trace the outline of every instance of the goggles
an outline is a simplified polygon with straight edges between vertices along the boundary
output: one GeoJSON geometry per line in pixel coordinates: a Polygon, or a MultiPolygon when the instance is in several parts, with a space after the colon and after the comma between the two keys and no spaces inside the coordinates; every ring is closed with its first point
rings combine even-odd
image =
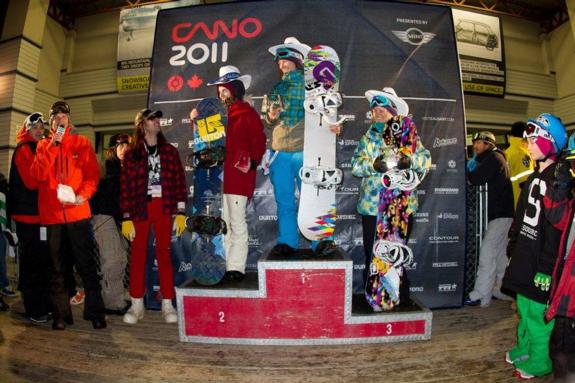
{"type": "Polygon", "coordinates": [[[35,112],[27,117],[25,123],[26,128],[30,128],[40,122],[43,124],[44,122],[43,116],[40,112],[35,112]]]}
{"type": "Polygon", "coordinates": [[[546,139],[554,143],[555,143],[555,141],[550,133],[546,130],[542,128],[538,125],[534,123],[530,122],[528,122],[524,134],[523,132],[523,137],[525,138],[536,137],[541,137],[546,139]]]}
{"type": "Polygon", "coordinates": [[[289,59],[291,58],[296,59],[301,62],[303,61],[303,55],[300,53],[294,50],[287,48],[278,48],[275,53],[275,60],[277,61],[281,59],[289,59]]]}
{"type": "Polygon", "coordinates": [[[492,142],[493,140],[493,138],[485,134],[481,133],[477,132],[479,133],[475,133],[472,139],[473,142],[477,140],[487,141],[488,142],[492,142]]]}
{"type": "Polygon", "coordinates": [[[390,100],[386,97],[382,96],[377,95],[379,96],[374,96],[370,103],[370,108],[379,107],[383,107],[390,106],[391,104],[390,100]]]}

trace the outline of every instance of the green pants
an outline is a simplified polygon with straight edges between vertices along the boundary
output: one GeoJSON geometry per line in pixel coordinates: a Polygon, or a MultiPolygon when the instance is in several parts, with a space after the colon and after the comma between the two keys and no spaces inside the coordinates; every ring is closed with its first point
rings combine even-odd
{"type": "Polygon", "coordinates": [[[549,341],[554,324],[554,320],[546,323],[544,317],[547,306],[527,298],[521,294],[517,294],[517,306],[520,319],[517,328],[517,345],[509,352],[511,360],[515,361],[515,367],[536,376],[543,376],[552,372],[552,362],[549,356],[549,341]]]}

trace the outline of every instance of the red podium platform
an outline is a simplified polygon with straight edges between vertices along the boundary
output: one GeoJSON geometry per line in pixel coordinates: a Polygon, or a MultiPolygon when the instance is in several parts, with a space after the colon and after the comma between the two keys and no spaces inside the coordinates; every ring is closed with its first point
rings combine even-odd
{"type": "Polygon", "coordinates": [[[244,280],[238,283],[225,282],[213,287],[204,287],[186,284],[176,289],[180,340],[187,342],[228,344],[287,345],[377,343],[430,339],[431,334],[432,312],[412,301],[391,312],[373,313],[362,296],[352,296],[352,261],[343,257],[326,259],[312,258],[302,254],[286,259],[266,257],[258,262],[258,273],[249,273],[244,280]]]}

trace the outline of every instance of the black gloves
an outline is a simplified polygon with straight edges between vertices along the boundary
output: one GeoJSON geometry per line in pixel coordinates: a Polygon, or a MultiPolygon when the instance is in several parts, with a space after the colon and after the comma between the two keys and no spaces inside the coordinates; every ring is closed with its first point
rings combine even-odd
{"type": "Polygon", "coordinates": [[[385,159],[383,155],[381,155],[377,157],[373,163],[373,168],[378,172],[383,173],[387,172],[388,168],[385,159]]]}
{"type": "Polygon", "coordinates": [[[555,178],[552,188],[549,193],[549,197],[554,201],[560,201],[564,199],[569,197],[571,192],[572,186],[573,177],[571,173],[571,166],[568,160],[560,160],[557,164],[554,174],[555,178]]]}
{"type": "Polygon", "coordinates": [[[397,165],[397,168],[401,170],[408,169],[411,167],[411,161],[410,157],[404,156],[406,155],[401,155],[397,165]]]}

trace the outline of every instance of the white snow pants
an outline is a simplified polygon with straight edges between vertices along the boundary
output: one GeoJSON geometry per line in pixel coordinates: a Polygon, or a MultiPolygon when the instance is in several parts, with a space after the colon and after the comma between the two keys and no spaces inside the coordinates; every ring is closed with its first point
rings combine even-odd
{"type": "Polygon", "coordinates": [[[223,199],[222,218],[226,223],[228,231],[224,238],[224,246],[226,257],[226,267],[227,271],[237,271],[245,273],[246,262],[248,253],[248,230],[246,218],[246,209],[248,198],[245,196],[230,194],[224,194],[223,199]]]}

